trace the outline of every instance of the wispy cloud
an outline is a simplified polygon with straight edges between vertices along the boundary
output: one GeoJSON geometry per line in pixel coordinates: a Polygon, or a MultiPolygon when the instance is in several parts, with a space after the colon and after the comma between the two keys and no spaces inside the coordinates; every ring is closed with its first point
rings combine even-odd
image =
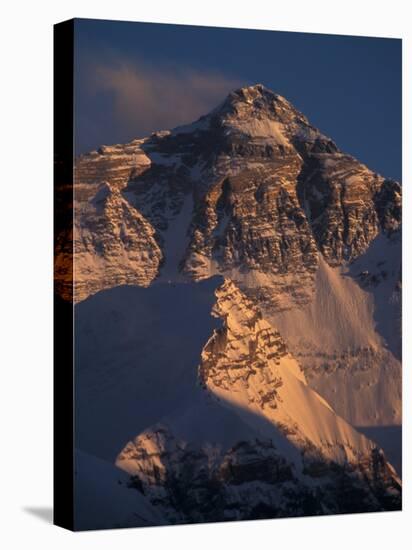
{"type": "Polygon", "coordinates": [[[90,65],[82,75],[87,81],[77,92],[85,97],[80,97],[78,137],[82,145],[100,139],[100,143],[106,142],[111,133],[113,137],[112,141],[116,141],[123,136],[127,139],[147,135],[156,130],[167,129],[192,121],[205,114],[222,101],[229,91],[244,84],[241,80],[211,71],[202,71],[181,67],[160,67],[148,66],[144,62],[118,61],[111,60],[105,64],[90,65]]]}

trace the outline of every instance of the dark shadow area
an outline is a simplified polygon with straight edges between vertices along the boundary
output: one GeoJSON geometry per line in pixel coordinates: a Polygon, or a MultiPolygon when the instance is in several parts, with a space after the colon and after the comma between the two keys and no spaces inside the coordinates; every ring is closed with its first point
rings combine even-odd
{"type": "Polygon", "coordinates": [[[39,519],[40,520],[49,524],[53,524],[53,507],[43,507],[31,506],[29,507],[22,507],[23,511],[39,519]]]}
{"type": "Polygon", "coordinates": [[[123,286],[100,292],[75,307],[75,403],[76,447],[92,455],[98,456],[113,463],[118,453],[130,439],[183,404],[182,400],[193,394],[193,390],[197,384],[197,367],[200,361],[201,350],[220,321],[210,314],[215,300],[214,290],[223,282],[219,276],[203,282],[183,284],[165,283],[154,284],[147,288],[132,286],[123,286]]]}
{"type": "Polygon", "coordinates": [[[402,478],[402,428],[401,424],[396,426],[383,426],[361,427],[356,427],[356,429],[372,440],[383,449],[388,460],[392,464],[400,478],[402,478]]]}

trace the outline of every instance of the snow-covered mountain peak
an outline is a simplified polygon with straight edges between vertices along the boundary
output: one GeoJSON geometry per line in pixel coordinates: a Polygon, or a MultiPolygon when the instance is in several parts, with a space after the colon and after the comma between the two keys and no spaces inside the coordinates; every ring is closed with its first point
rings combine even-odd
{"type": "Polygon", "coordinates": [[[231,105],[233,106],[240,103],[244,103],[252,106],[257,110],[263,110],[270,108],[282,107],[291,111],[297,112],[293,105],[284,97],[261,84],[242,87],[229,93],[223,104],[227,106],[231,105]]]}
{"type": "MultiPolygon", "coordinates": [[[[120,452],[116,464],[132,476],[131,483],[146,503],[143,516],[151,518],[153,504],[165,523],[399,509],[401,493],[400,480],[380,449],[351,426],[389,426],[401,423],[400,305],[401,215],[401,185],[377,174],[341,150],[286,99],[259,83],[232,91],[217,108],[192,123],[123,144],[104,146],[76,160],[75,185],[56,201],[58,208],[74,200],[74,224],[63,227],[56,244],[56,290],[63,299],[78,302],[76,308],[80,362],[76,378],[81,415],[78,435],[82,450],[107,459],[110,442],[110,459],[120,452]],[[222,276],[218,288],[214,275],[222,276]]],[[[62,210],[57,218],[72,221],[72,211],[62,210]]],[[[80,466],[88,471],[87,457],[80,466]]]]}
{"type": "Polygon", "coordinates": [[[231,92],[220,106],[213,110],[209,115],[216,124],[231,129],[235,129],[251,137],[269,138],[278,138],[283,146],[291,145],[288,140],[297,132],[296,127],[310,128],[314,131],[305,116],[301,113],[285,98],[260,84],[244,87],[231,92]]]}
{"type": "MultiPolygon", "coordinates": [[[[265,139],[270,144],[277,143],[284,147],[293,147],[295,139],[313,141],[317,138],[324,137],[317,129],[312,126],[304,115],[299,111],[284,97],[260,84],[247,86],[231,91],[220,104],[207,114],[201,117],[196,121],[173,129],[171,136],[181,139],[184,134],[192,136],[206,133],[212,137],[218,145],[223,142],[235,142],[242,136],[248,139],[265,139]]],[[[168,133],[157,133],[154,138],[168,137],[168,133]]]]}

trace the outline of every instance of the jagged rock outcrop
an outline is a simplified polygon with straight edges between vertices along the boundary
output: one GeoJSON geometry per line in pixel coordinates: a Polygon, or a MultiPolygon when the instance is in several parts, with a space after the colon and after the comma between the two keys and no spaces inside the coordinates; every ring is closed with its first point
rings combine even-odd
{"type": "Polygon", "coordinates": [[[150,161],[140,148],[141,140],[136,140],[127,145],[103,146],[97,151],[79,157],[75,169],[75,179],[72,205],[66,205],[73,208],[73,218],[68,219],[57,240],[55,276],[57,292],[64,298],[78,302],[101,290],[124,284],[135,284],[146,287],[156,276],[162,259],[162,253],[154,237],[155,231],[148,220],[123,197],[122,191],[132,175],[140,174],[150,167],[150,161]]]}
{"type": "Polygon", "coordinates": [[[350,156],[337,152],[328,153],[310,151],[306,156],[305,167],[299,177],[298,190],[301,202],[305,207],[307,216],[319,249],[330,266],[338,266],[345,262],[352,261],[365,252],[370,244],[382,230],[386,233],[399,229],[400,219],[400,185],[396,182],[385,179],[369,170],[350,156]]]}
{"type": "MultiPolygon", "coordinates": [[[[249,404],[254,403],[260,409],[268,408],[277,409],[278,390],[283,383],[279,369],[280,361],[288,356],[285,344],[279,333],[272,328],[262,317],[261,313],[239,290],[232,281],[226,281],[223,286],[216,291],[217,301],[212,314],[225,320],[222,329],[216,330],[202,351],[202,360],[199,369],[199,379],[203,387],[213,389],[217,394],[221,391],[229,391],[250,393],[250,399],[249,404]],[[254,387],[259,388],[257,392],[253,392],[254,387]]],[[[300,376],[300,367],[290,359],[297,375],[300,376]]]]}
{"type": "Polygon", "coordinates": [[[78,206],[82,213],[75,217],[74,234],[74,301],[79,301],[100,290],[126,284],[135,284],[141,286],[148,286],[156,276],[162,259],[162,252],[156,241],[154,229],[141,213],[131,206],[114,184],[104,183],[99,188],[96,194],[86,203],[78,206]]]}
{"type": "Polygon", "coordinates": [[[396,510],[400,509],[400,484],[392,469],[378,449],[372,451],[356,464],[341,465],[333,462],[312,459],[305,462],[303,474],[298,474],[292,464],[287,461],[270,439],[241,441],[222,454],[219,449],[193,447],[172,437],[164,427],[159,426],[127,445],[118,460],[118,466],[130,469],[131,477],[130,486],[147,497],[152,504],[172,523],[187,523],[274,518],[299,516],[396,510]]]}
{"type": "Polygon", "coordinates": [[[108,182],[111,186],[121,189],[126,185],[130,178],[145,171],[151,164],[150,160],[144,153],[141,147],[145,140],[135,140],[125,145],[121,144],[109,146],[103,144],[98,150],[80,156],[76,161],[75,170],[75,195],[78,200],[83,200],[78,196],[83,194],[83,198],[87,198],[89,185],[93,189],[95,185],[104,182],[108,182]]]}

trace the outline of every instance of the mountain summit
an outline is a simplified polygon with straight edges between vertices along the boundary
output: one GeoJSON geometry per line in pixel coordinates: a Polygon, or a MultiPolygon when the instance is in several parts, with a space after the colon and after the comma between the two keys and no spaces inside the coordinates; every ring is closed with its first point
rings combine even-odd
{"type": "MultiPolygon", "coordinates": [[[[337,147],[284,98],[259,84],[232,91],[220,105],[197,121],[123,144],[104,146],[76,159],[74,202],[74,290],[70,280],[70,228],[61,230],[56,257],[57,287],[62,297],[75,300],[79,305],[96,293],[96,305],[103,290],[113,289],[113,308],[118,285],[149,287],[189,284],[219,275],[225,280],[216,292],[213,314],[222,322],[198,352],[199,381],[204,390],[196,409],[202,429],[203,416],[212,397],[211,413],[220,419],[219,398],[231,409],[250,411],[241,421],[241,439],[228,441],[214,454],[211,438],[197,444],[189,440],[196,431],[186,410],[171,416],[170,425],[152,423],[119,452],[117,463],[131,474],[152,500],[160,499],[168,521],[197,520],[190,515],[190,502],[185,513],[172,508],[176,494],[164,490],[164,484],[173,483],[177,492],[182,491],[176,477],[179,462],[194,459],[192,472],[199,496],[212,484],[219,486],[220,503],[227,512],[228,503],[238,498],[237,483],[261,483],[253,466],[255,459],[265,471],[278,472],[303,499],[310,498],[313,479],[323,478],[326,499],[331,499],[337,483],[349,483],[351,495],[361,495],[363,510],[396,507],[400,493],[399,479],[380,450],[350,426],[389,426],[401,423],[400,305],[401,215],[401,186],[395,181],[377,174],[337,147]],[[204,478],[204,469],[214,455],[217,462],[204,478]],[[267,419],[262,424],[249,420],[256,415],[267,419]],[[316,411],[318,425],[310,420],[316,411]],[[350,484],[352,473],[357,483],[350,484]]],[[[285,487],[267,485],[262,490],[272,514],[285,487]]],[[[256,514],[256,493],[245,499],[245,518],[256,514]]],[[[341,502],[331,500],[325,511],[346,511],[346,495],[341,502]]],[[[204,517],[216,519],[211,511],[204,510],[204,517]]],[[[279,515],[290,514],[290,510],[278,509],[279,515]]],[[[314,506],[313,513],[326,513],[314,506]]],[[[107,369],[117,369],[109,360],[107,369]]]]}
{"type": "Polygon", "coordinates": [[[283,97],[266,88],[260,84],[241,88],[230,93],[218,107],[192,124],[176,128],[172,134],[207,132],[213,133],[215,137],[226,138],[222,141],[231,141],[241,137],[266,139],[268,145],[287,147],[298,146],[304,142],[312,144],[318,140],[329,143],[330,147],[337,150],[336,146],[326,137],[321,134],[315,127],[311,126],[307,118],[283,97]]]}
{"type": "Polygon", "coordinates": [[[219,106],[213,110],[205,117],[200,119],[217,117],[224,120],[227,115],[230,119],[249,117],[273,119],[280,123],[285,124],[293,122],[299,123],[310,126],[305,116],[294,108],[294,106],[283,97],[260,84],[256,85],[240,88],[231,92],[219,106]]]}

